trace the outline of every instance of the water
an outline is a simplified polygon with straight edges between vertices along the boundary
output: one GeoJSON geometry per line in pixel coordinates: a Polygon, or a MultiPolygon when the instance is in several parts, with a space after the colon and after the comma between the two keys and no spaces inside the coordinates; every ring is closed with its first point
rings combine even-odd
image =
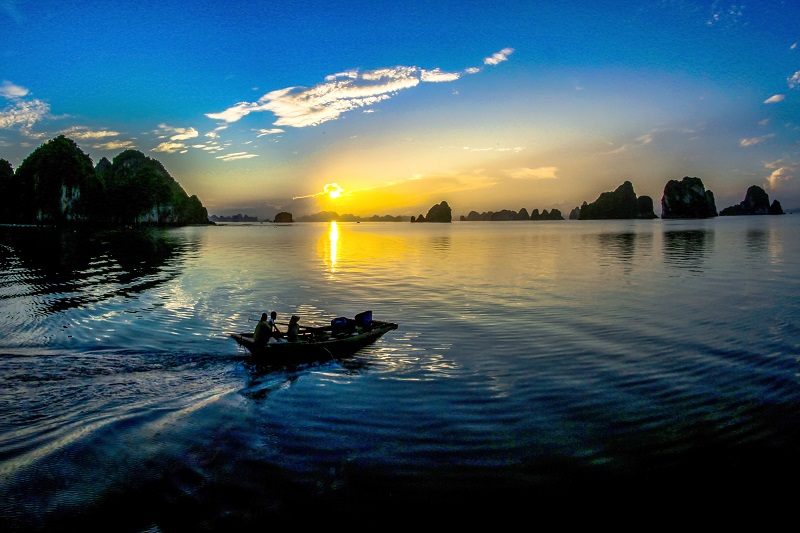
{"type": "Polygon", "coordinates": [[[422,513],[468,520],[480,513],[542,515],[567,502],[572,508],[650,502],[678,494],[690,501],[706,501],[709,495],[753,501],[793,494],[777,488],[800,471],[800,326],[800,218],[791,215],[684,221],[584,221],[427,224],[375,223],[230,225],[88,235],[65,231],[0,226],[0,526],[4,531],[78,529],[100,525],[116,531],[264,530],[278,518],[382,517],[385,524],[422,513]],[[319,324],[370,309],[375,319],[398,322],[401,326],[352,358],[284,369],[255,366],[226,333],[253,329],[258,315],[274,308],[283,322],[296,313],[304,323],[319,324]]]}

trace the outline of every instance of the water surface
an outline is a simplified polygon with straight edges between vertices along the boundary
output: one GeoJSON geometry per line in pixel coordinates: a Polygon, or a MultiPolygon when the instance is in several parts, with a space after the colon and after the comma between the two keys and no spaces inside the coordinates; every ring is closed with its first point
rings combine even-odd
{"type": "Polygon", "coordinates": [[[319,517],[397,514],[399,508],[468,519],[476,510],[549,512],[552,502],[633,502],[643,494],[700,498],[709,493],[747,499],[775,493],[782,480],[798,472],[800,313],[800,221],[790,215],[685,221],[576,221],[427,224],[389,223],[319,223],[232,225],[94,234],[0,226],[0,525],[5,530],[41,530],[103,523],[118,531],[263,529],[275,519],[313,510],[319,517]],[[289,368],[255,366],[227,333],[253,329],[260,313],[274,308],[284,322],[293,313],[310,325],[372,309],[375,319],[399,322],[400,327],[350,359],[289,368]]]}

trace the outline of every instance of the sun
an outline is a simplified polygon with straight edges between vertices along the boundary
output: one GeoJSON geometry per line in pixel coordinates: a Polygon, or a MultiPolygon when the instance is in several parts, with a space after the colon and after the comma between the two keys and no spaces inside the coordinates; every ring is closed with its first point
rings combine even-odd
{"type": "Polygon", "coordinates": [[[331,199],[335,199],[340,197],[344,190],[336,183],[332,183],[330,184],[326,184],[324,188],[324,192],[328,194],[331,199]]]}

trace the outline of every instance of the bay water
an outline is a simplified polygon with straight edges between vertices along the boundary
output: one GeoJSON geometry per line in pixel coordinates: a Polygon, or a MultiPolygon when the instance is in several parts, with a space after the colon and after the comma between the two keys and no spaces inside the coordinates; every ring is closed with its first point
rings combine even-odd
{"type": "Polygon", "coordinates": [[[257,223],[94,233],[29,227],[0,226],[0,528],[4,531],[68,530],[103,525],[113,531],[264,530],[279,517],[383,516],[383,526],[409,514],[468,519],[480,513],[548,513],[566,503],[575,508],[598,502],[608,509],[623,502],[705,501],[709,494],[751,502],[758,497],[791,497],[781,486],[800,471],[800,217],[787,215],[688,220],[407,223],[257,223]],[[260,313],[272,310],[284,324],[293,313],[310,326],[371,309],[374,319],[397,322],[400,326],[351,358],[290,367],[256,365],[228,334],[253,330],[260,313]]]}

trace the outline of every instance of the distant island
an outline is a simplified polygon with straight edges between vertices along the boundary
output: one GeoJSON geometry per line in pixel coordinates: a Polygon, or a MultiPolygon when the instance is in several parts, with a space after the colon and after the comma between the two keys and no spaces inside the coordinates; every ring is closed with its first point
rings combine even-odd
{"type": "Polygon", "coordinates": [[[195,224],[214,224],[209,219],[207,210],[196,196],[189,196],[170,175],[161,163],[135,150],[125,150],[111,161],[103,157],[95,167],[88,155],[83,152],[73,140],[61,135],[47,142],[35,150],[14,170],[8,161],[0,158],[0,222],[16,224],[126,226],[171,226],[195,224]]]}
{"type": "MultiPolygon", "coordinates": [[[[748,188],[744,200],[739,204],[724,209],[718,213],[713,192],[706,189],[700,178],[687,176],[680,180],[670,180],[666,183],[661,201],[663,219],[701,218],[743,215],[774,215],[785,214],[779,201],[775,200],[770,204],[768,195],[761,187],[754,185],[748,188]]],[[[583,202],[582,206],[573,208],[569,215],[569,220],[657,219],[652,198],[648,196],[637,196],[630,181],[624,181],[615,191],[603,192],[593,203],[583,202]]],[[[328,222],[332,221],[353,222],[452,222],[452,210],[445,200],[429,209],[427,215],[411,216],[384,216],[360,217],[353,215],[339,215],[335,212],[324,212],[299,217],[296,222],[328,222]]],[[[525,207],[517,211],[507,209],[479,213],[472,210],[467,216],[461,215],[459,220],[464,222],[487,221],[530,221],[564,220],[562,213],[556,208],[540,211],[534,208],[530,215],[525,207]]],[[[292,222],[292,215],[288,213],[279,213],[274,222],[292,222]]]]}

